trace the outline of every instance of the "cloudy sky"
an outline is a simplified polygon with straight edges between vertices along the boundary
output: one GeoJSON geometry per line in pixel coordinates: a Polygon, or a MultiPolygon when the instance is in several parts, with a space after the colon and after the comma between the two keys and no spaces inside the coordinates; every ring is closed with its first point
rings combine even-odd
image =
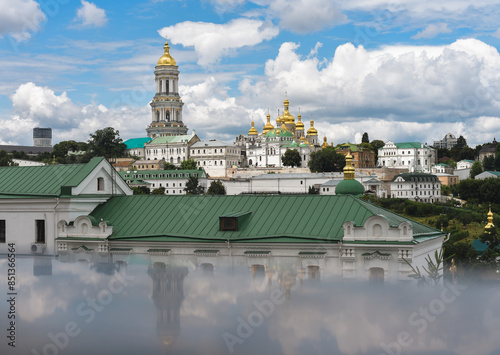
{"type": "Polygon", "coordinates": [[[449,133],[465,136],[470,146],[500,138],[500,2],[491,0],[398,1],[394,0],[152,0],[139,1],[0,0],[0,95],[0,144],[32,145],[32,127],[52,127],[54,143],[64,140],[86,141],[94,130],[110,126],[119,130],[122,138],[143,137],[151,120],[149,103],[154,94],[154,66],[163,52],[164,36],[168,36],[172,53],[180,69],[180,90],[184,106],[184,122],[202,138],[232,141],[237,134],[248,131],[252,117],[261,130],[268,110],[275,121],[287,93],[292,115],[297,116],[299,109],[305,122],[313,117],[320,136],[336,143],[361,141],[362,132],[368,132],[370,139],[431,142],[449,133]]]}

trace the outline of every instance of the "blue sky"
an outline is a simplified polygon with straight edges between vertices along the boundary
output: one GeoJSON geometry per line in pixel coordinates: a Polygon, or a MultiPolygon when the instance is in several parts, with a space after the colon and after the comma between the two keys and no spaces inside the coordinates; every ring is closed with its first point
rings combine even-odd
{"type": "Polygon", "coordinates": [[[500,3],[488,0],[468,1],[455,0],[406,2],[391,0],[208,0],[198,1],[182,0],[146,1],[0,0],[0,120],[0,143],[32,145],[32,127],[52,127],[54,143],[70,139],[84,141],[97,129],[112,126],[119,130],[123,139],[145,136],[145,130],[151,119],[149,103],[154,94],[154,67],[163,50],[163,36],[167,35],[180,71],[180,90],[184,106],[184,122],[202,138],[232,141],[237,134],[248,131],[252,118],[261,130],[268,110],[274,122],[287,92],[292,115],[297,116],[299,108],[307,127],[312,116],[321,137],[325,136],[334,143],[359,142],[364,131],[371,139],[431,142],[449,133],[465,136],[469,144],[477,145],[500,137],[500,3]]]}

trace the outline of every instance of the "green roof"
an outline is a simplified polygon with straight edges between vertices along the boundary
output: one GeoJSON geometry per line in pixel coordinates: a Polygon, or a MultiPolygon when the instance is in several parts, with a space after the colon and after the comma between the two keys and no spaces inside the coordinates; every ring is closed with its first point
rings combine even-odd
{"type": "Polygon", "coordinates": [[[152,140],[149,144],[155,144],[174,143],[185,142],[185,141],[189,142],[193,137],[193,135],[180,135],[176,136],[168,136],[158,137],[152,140]]]}
{"type": "Polygon", "coordinates": [[[140,138],[132,138],[125,141],[124,142],[125,145],[126,143],[127,149],[141,148],[144,148],[144,144],[145,144],[151,141],[151,138],[149,137],[142,137],[140,138]]]}
{"type": "MultiPolygon", "coordinates": [[[[396,147],[401,149],[414,148],[420,148],[422,147],[422,143],[418,142],[403,142],[401,143],[394,143],[396,147]]],[[[424,148],[428,148],[428,147],[425,143],[423,146],[424,148]]]]}
{"type": "Polygon", "coordinates": [[[335,192],[336,195],[351,195],[359,197],[360,196],[364,194],[364,188],[362,184],[358,181],[353,179],[344,179],[336,185],[335,192]]]}
{"type": "Polygon", "coordinates": [[[138,170],[136,171],[119,171],[118,174],[125,180],[135,181],[138,180],[142,182],[145,179],[151,180],[166,179],[184,179],[195,175],[196,173],[199,178],[203,176],[204,172],[203,170],[138,170]],[[182,173],[182,177],[178,176],[182,173]],[[134,179],[133,175],[137,175],[134,179]],[[146,175],[150,175],[147,178],[146,175]],[[163,175],[160,177],[158,176],[163,175]],[[155,177],[152,176],[155,175],[155,177]]]}
{"type": "Polygon", "coordinates": [[[358,226],[363,225],[368,218],[375,215],[382,215],[391,226],[397,227],[401,222],[406,221],[412,224],[414,236],[440,236],[444,234],[438,230],[412,221],[404,217],[349,195],[337,196],[282,195],[262,196],[257,195],[211,196],[135,195],[131,196],[116,196],[96,208],[91,214],[96,220],[106,220],[114,228],[109,240],[184,242],[192,241],[197,242],[296,242],[319,243],[338,243],[343,237],[343,222],[351,221],[358,226]],[[236,231],[222,231],[219,227],[219,218],[223,216],[233,216],[238,212],[252,212],[243,226],[236,231]]]}
{"type": "Polygon", "coordinates": [[[8,195],[12,197],[16,196],[20,197],[29,196],[55,197],[65,195],[71,195],[71,188],[79,185],[97,165],[103,161],[104,157],[96,157],[86,164],[75,164],[20,167],[22,166],[8,167],[0,167],[0,195],[8,195]]]}
{"type": "Polygon", "coordinates": [[[275,128],[266,133],[265,137],[294,137],[293,133],[285,129],[277,128],[275,128]]]}

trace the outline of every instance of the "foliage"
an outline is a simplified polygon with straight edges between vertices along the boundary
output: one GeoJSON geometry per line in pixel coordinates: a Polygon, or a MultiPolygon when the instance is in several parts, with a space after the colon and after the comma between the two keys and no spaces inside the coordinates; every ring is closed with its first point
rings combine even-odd
{"type": "Polygon", "coordinates": [[[196,170],[197,168],[197,164],[195,160],[193,159],[189,159],[182,161],[182,162],[180,166],[180,170],[196,170]]]}
{"type": "Polygon", "coordinates": [[[413,272],[414,273],[408,276],[413,277],[424,283],[429,284],[430,281],[436,286],[439,282],[442,276],[443,264],[444,259],[443,255],[444,251],[444,247],[440,248],[439,252],[435,249],[434,258],[433,260],[428,254],[425,259],[427,263],[427,267],[424,266],[422,267],[425,272],[425,274],[421,272],[418,266],[415,269],[407,260],[403,258],[404,261],[409,265],[413,272]]]}
{"type": "Polygon", "coordinates": [[[481,164],[479,161],[475,161],[472,166],[471,169],[470,174],[470,178],[473,179],[475,178],[475,176],[483,172],[483,169],[481,164]]]}
{"type": "Polygon", "coordinates": [[[144,186],[139,186],[135,187],[136,186],[132,187],[133,193],[135,195],[139,195],[150,194],[150,189],[144,186]]]}
{"type": "Polygon", "coordinates": [[[309,194],[319,194],[319,189],[318,189],[313,186],[309,186],[308,193],[309,194]]]}
{"type": "Polygon", "coordinates": [[[13,166],[18,165],[13,162],[12,158],[5,150],[1,150],[0,153],[0,166],[13,166]]]}
{"type": "Polygon", "coordinates": [[[287,149],[283,156],[282,157],[282,162],[284,166],[297,167],[301,166],[302,159],[299,152],[297,150],[291,149],[287,149]]]}
{"type": "Polygon", "coordinates": [[[75,151],[73,152],[82,151],[87,151],[88,147],[88,144],[84,142],[77,142],[73,140],[68,140],[70,141],[62,141],[58,143],[53,146],[53,155],[57,156],[56,157],[56,158],[61,157],[65,157],[67,156],[69,151],[75,151]]]}
{"type": "Polygon", "coordinates": [[[165,194],[165,188],[163,187],[159,187],[161,188],[155,188],[151,193],[151,194],[156,195],[161,195],[165,194]]]}
{"type": "Polygon", "coordinates": [[[327,147],[325,148],[311,153],[311,157],[308,165],[312,173],[313,172],[336,172],[341,171],[345,165],[345,158],[343,154],[337,153],[333,147],[327,147]]]}
{"type": "Polygon", "coordinates": [[[496,203],[500,203],[500,179],[496,178],[488,178],[480,180],[467,179],[460,182],[457,187],[460,198],[468,201],[468,203],[482,203],[487,202],[496,203]]]}
{"type": "Polygon", "coordinates": [[[364,132],[362,138],[361,142],[364,143],[369,143],[370,141],[369,142],[369,137],[367,132],[364,132]]]}
{"type": "Polygon", "coordinates": [[[101,130],[97,130],[94,134],[90,134],[90,138],[88,142],[88,148],[89,150],[87,156],[90,158],[98,156],[103,156],[107,158],[113,158],[124,157],[125,155],[126,146],[123,142],[119,135],[119,131],[111,127],[107,127],[101,130]]]}
{"type": "Polygon", "coordinates": [[[495,170],[495,157],[493,156],[486,156],[483,161],[483,165],[484,171],[491,171],[495,170]]]}
{"type": "Polygon", "coordinates": [[[444,157],[450,157],[451,155],[450,151],[446,148],[442,147],[444,148],[438,148],[437,151],[437,158],[438,160],[444,157]]]}
{"type": "Polygon", "coordinates": [[[177,166],[176,166],[173,164],[168,162],[164,162],[164,170],[177,170],[177,166]]]}
{"type": "Polygon", "coordinates": [[[207,191],[207,194],[210,195],[226,195],[226,189],[222,182],[219,180],[215,181],[212,181],[207,191]]]}
{"type": "Polygon", "coordinates": [[[494,159],[494,163],[495,171],[500,171],[500,144],[497,144],[496,149],[495,157],[494,159]]]}
{"type": "Polygon", "coordinates": [[[189,195],[199,195],[203,193],[203,187],[199,185],[199,181],[198,177],[192,176],[190,176],[187,181],[184,190],[189,195]]]}

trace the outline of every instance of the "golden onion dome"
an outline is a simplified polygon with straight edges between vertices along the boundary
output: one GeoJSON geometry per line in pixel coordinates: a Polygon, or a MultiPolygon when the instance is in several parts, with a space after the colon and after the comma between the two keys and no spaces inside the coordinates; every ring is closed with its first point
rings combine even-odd
{"type": "Polygon", "coordinates": [[[346,164],[343,170],[344,172],[344,180],[350,180],[354,179],[355,171],[354,167],[352,165],[352,157],[350,154],[350,152],[348,152],[348,153],[345,157],[346,164]]]}
{"type": "Polygon", "coordinates": [[[488,216],[487,218],[488,222],[486,226],[485,227],[485,231],[486,229],[487,233],[491,233],[489,231],[489,229],[496,227],[495,226],[493,222],[493,213],[491,211],[491,203],[489,207],[489,212],[487,216],[488,216]]]}
{"type": "Polygon", "coordinates": [[[322,148],[330,147],[329,146],[327,142],[327,138],[328,137],[324,136],[324,141],[322,145],[322,148]]]}
{"type": "Polygon", "coordinates": [[[251,129],[250,129],[248,134],[251,135],[258,135],[258,131],[257,130],[254,126],[254,122],[252,119],[251,125],[251,129]]]}
{"type": "Polygon", "coordinates": [[[311,119],[310,123],[311,127],[308,129],[307,134],[308,135],[310,135],[317,136],[318,132],[314,127],[314,120],[311,119]]]}
{"type": "Polygon", "coordinates": [[[270,115],[268,112],[267,117],[267,122],[264,126],[263,129],[263,133],[264,135],[271,130],[275,128],[274,127],[271,123],[270,120],[270,115]]]}
{"type": "Polygon", "coordinates": [[[176,62],[174,58],[170,55],[169,51],[169,47],[168,40],[166,40],[164,47],[164,54],[162,55],[158,61],[157,66],[176,66],[176,62]]]}
{"type": "Polygon", "coordinates": [[[301,115],[299,112],[298,117],[298,122],[296,124],[296,130],[304,130],[304,124],[301,120],[301,115]]]}

